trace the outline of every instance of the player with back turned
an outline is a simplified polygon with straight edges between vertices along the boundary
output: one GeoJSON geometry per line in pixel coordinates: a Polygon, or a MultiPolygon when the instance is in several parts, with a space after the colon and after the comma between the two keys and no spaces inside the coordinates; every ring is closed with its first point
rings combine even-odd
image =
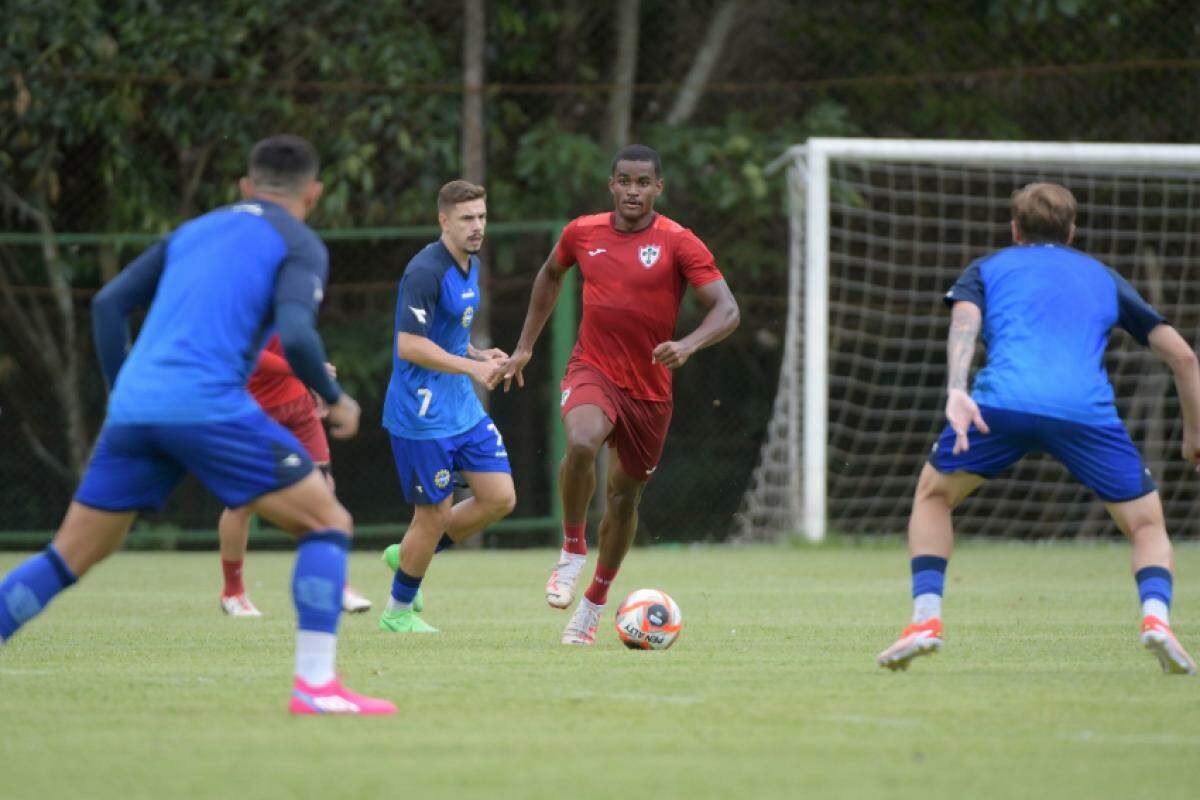
{"type": "Polygon", "coordinates": [[[1183,457],[1200,464],[1200,372],[1193,349],[1117,272],[1069,245],[1074,238],[1076,201],[1068,189],[1052,183],[1033,183],[1013,193],[1011,233],[1015,244],[972,263],[944,298],[953,311],[948,340],[948,396],[945,413],[948,422],[919,477],[908,527],[914,606],[912,624],[876,660],[883,668],[905,669],[915,657],[939,650],[944,640],[941,611],[946,566],[953,547],[952,510],[982,484],[1013,465],[1030,451],[1050,453],[1103,501],[1115,524],[1132,543],[1132,567],[1142,606],[1141,643],[1156,656],[1165,673],[1196,674],[1196,665],[1168,627],[1173,585],[1173,559],[1159,494],[1117,413],[1103,361],[1110,330],[1118,325],[1170,366],[1183,414],[1183,457]],[[968,375],[980,329],[987,345],[987,363],[968,394],[968,375]]]}
{"type": "Polygon", "coordinates": [[[692,354],[725,338],[740,322],[737,304],[707,247],[691,231],[654,211],[654,203],[663,190],[661,161],[654,149],[634,144],[617,151],[608,183],[615,210],[577,218],[566,226],[557,245],[536,276],[520,340],[504,371],[506,390],[514,379],[523,386],[523,369],[559,295],[566,271],[577,264],[583,277],[583,312],[578,339],[562,382],[561,410],[568,448],[560,467],[564,545],[546,588],[546,601],[554,608],[569,608],[586,558],[585,514],[596,483],[595,459],[605,442],[617,451],[607,475],[605,512],[599,527],[599,554],[592,582],[563,633],[563,644],[591,645],[607,593],[635,536],[640,497],[661,456],[672,411],[672,371],[683,366],[692,354]],[[673,339],[680,303],[688,285],[708,311],[700,325],[684,338],[673,339]]]}
{"type": "Polygon", "coordinates": [[[192,219],[138,257],[97,295],[92,305],[94,334],[100,362],[111,389],[105,423],[82,481],[50,546],[42,553],[18,565],[0,581],[0,640],[7,641],[56,596],[120,546],[140,510],[159,508],[189,471],[230,508],[248,507],[299,539],[292,589],[298,620],[294,684],[288,710],[297,714],[394,714],[394,704],[349,692],[335,673],[336,637],[352,522],[295,436],[265,414],[245,387],[265,338],[277,329],[291,369],[329,404],[329,424],[334,437],[353,437],[359,424],[359,405],[326,373],[324,348],[313,324],[328,276],[328,255],[319,238],[303,222],[321,197],[316,151],[300,137],[281,134],[258,142],[250,154],[248,174],[239,184],[245,200],[192,219]],[[127,352],[127,315],[150,306],[135,345],[127,352]]]}

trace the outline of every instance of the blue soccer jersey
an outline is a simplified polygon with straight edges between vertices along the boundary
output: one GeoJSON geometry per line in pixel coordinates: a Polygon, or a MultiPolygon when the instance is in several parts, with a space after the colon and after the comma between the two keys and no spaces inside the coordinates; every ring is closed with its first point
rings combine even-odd
{"type": "Polygon", "coordinates": [[[385,401],[383,424],[394,436],[410,439],[436,439],[456,436],[472,429],[486,416],[467,375],[445,373],[424,368],[399,358],[396,349],[396,335],[406,333],[426,337],[450,354],[466,357],[471,327],[480,298],[477,257],[470,256],[468,271],[464,273],[442,242],[438,240],[425,247],[408,264],[400,282],[392,348],[393,369],[385,401]]]}
{"type": "Polygon", "coordinates": [[[1119,422],[1104,362],[1104,354],[1112,327],[1119,325],[1145,346],[1150,330],[1166,321],[1117,272],[1078,250],[1058,244],[1028,244],[1006,248],[973,262],[945,296],[948,305],[966,300],[980,307],[983,317],[982,336],[987,348],[987,364],[975,378],[972,395],[979,405],[1092,424],[1119,422]]]}
{"type": "Polygon", "coordinates": [[[276,204],[257,199],[218,209],[188,222],[139,257],[93,303],[94,328],[103,370],[113,387],[108,408],[107,424],[174,424],[225,421],[259,410],[245,385],[265,340],[278,322],[282,334],[286,326],[279,315],[293,313],[300,319],[288,358],[303,349],[310,363],[293,365],[299,376],[333,402],[341,392],[323,373],[324,352],[309,325],[323,296],[328,270],[327,251],[315,233],[276,204]],[[125,357],[125,317],[131,308],[145,304],[154,298],[135,344],[125,357]]]}

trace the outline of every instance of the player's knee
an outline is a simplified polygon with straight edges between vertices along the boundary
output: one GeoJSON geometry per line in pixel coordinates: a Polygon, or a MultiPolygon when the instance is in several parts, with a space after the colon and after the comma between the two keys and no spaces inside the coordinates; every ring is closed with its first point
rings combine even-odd
{"type": "Polygon", "coordinates": [[[491,510],[491,514],[494,519],[500,519],[506,517],[514,511],[516,504],[516,498],[515,489],[509,487],[506,491],[491,499],[489,506],[491,510]]]}
{"type": "Polygon", "coordinates": [[[590,437],[581,436],[568,436],[565,458],[569,465],[573,466],[584,467],[594,462],[598,453],[600,444],[590,437]]]}
{"type": "Polygon", "coordinates": [[[630,487],[615,487],[610,484],[607,493],[607,501],[609,507],[615,515],[621,518],[628,518],[636,514],[640,501],[642,486],[630,487]]]}

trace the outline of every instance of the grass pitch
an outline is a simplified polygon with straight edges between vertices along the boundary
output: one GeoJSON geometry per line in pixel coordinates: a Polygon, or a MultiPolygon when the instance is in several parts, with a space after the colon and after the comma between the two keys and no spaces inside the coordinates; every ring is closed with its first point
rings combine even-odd
{"type": "MultiPolygon", "coordinates": [[[[285,713],[291,668],[290,554],[252,553],[247,563],[248,586],[265,619],[229,619],[218,612],[219,568],[216,554],[117,554],[0,650],[0,796],[7,798],[510,797],[514,798],[715,797],[1193,798],[1200,795],[1200,679],[1165,677],[1137,643],[1137,612],[1126,547],[965,545],[952,561],[948,580],[946,648],[897,675],[876,668],[872,657],[898,634],[909,613],[907,559],[900,547],[635,550],[613,588],[609,611],[624,594],[643,585],[664,589],[682,605],[686,628],[674,649],[660,653],[631,652],[618,645],[608,613],[595,649],[566,648],[556,643],[567,614],[546,608],[540,592],[554,555],[549,551],[448,553],[437,556],[427,583],[427,620],[443,629],[439,636],[395,636],[378,631],[376,611],[343,621],[340,667],[352,688],[398,701],[402,714],[390,719],[292,718],[285,713]]],[[[1193,653],[1200,650],[1200,547],[1179,548],[1175,630],[1193,653]]],[[[354,554],[350,578],[378,604],[386,597],[389,577],[375,557],[354,554]]],[[[0,573],[21,556],[1,554],[0,573]]]]}

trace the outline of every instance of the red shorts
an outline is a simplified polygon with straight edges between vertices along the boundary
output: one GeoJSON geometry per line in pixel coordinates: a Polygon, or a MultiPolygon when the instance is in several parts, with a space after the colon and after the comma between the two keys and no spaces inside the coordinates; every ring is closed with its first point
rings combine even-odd
{"type": "Polygon", "coordinates": [[[301,443],[314,463],[318,465],[329,463],[331,459],[326,433],[320,419],[317,415],[315,404],[311,396],[307,394],[280,405],[265,409],[266,413],[289,430],[301,443]]]}
{"type": "Polygon", "coordinates": [[[663,450],[672,412],[672,402],[651,401],[635,399],[593,366],[578,360],[571,360],[562,382],[561,416],[565,417],[573,408],[583,405],[597,405],[614,427],[607,441],[610,447],[616,449],[622,467],[628,475],[640,481],[648,481],[656,468],[663,450]]]}

